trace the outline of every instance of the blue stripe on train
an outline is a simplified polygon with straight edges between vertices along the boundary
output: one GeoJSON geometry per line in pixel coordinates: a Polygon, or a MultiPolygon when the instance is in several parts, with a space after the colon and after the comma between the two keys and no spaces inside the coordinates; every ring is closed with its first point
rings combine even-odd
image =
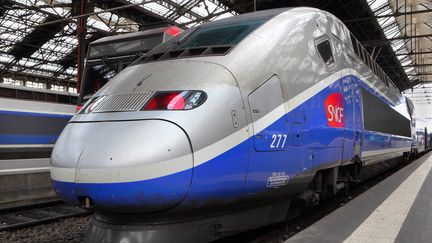
{"type": "MultiPolygon", "coordinates": [[[[339,80],[276,121],[264,130],[285,133],[279,130],[291,125],[291,123],[300,124],[305,136],[298,142],[290,135],[289,146],[281,151],[275,151],[259,152],[255,151],[255,136],[250,138],[207,162],[191,169],[155,179],[140,181],[120,183],[78,183],[54,181],[53,184],[60,197],[70,202],[78,204],[77,196],[90,196],[96,204],[108,207],[135,207],[160,209],[160,205],[173,205],[181,201],[185,186],[188,190],[186,199],[181,203],[188,206],[193,205],[198,207],[202,204],[216,202],[220,203],[234,200],[241,196],[262,193],[269,190],[269,178],[280,176],[286,178],[290,181],[298,175],[307,173],[313,169],[329,163],[336,163],[344,157],[349,158],[352,154],[343,156],[344,140],[354,131],[341,128],[328,128],[323,102],[330,93],[335,92],[345,93],[347,78],[352,77],[354,82],[358,82],[358,77],[348,76],[339,80]],[[303,112],[308,112],[310,122],[304,121],[303,112]],[[193,173],[192,184],[188,185],[190,173],[193,173]],[[311,154],[317,155],[313,160],[308,160],[311,154]]],[[[371,136],[365,136],[364,147],[367,150],[398,147],[402,147],[411,142],[407,139],[401,139],[388,136],[372,141],[371,136]]],[[[358,106],[361,100],[356,100],[358,106]]]]}
{"type": "MultiPolygon", "coordinates": [[[[17,144],[54,144],[58,138],[60,134],[61,128],[53,134],[37,134],[43,132],[35,130],[36,134],[27,134],[26,135],[24,131],[23,134],[15,134],[10,132],[12,131],[4,129],[3,134],[0,133],[0,144],[6,144],[10,145],[17,144]]],[[[47,118],[44,125],[49,127],[52,121],[56,123],[57,126],[59,119],[64,120],[65,126],[72,117],[72,115],[59,114],[37,113],[33,112],[11,111],[0,110],[0,116],[3,115],[8,116],[13,118],[11,122],[15,121],[15,116],[17,121],[21,122],[24,121],[28,121],[26,126],[32,127],[32,122],[31,118],[47,118]],[[25,120],[25,118],[29,118],[31,120],[25,120]]],[[[37,127],[33,129],[34,131],[37,127]]]]}
{"type": "Polygon", "coordinates": [[[0,144],[9,144],[13,145],[14,144],[54,144],[58,138],[60,136],[58,135],[20,135],[0,134],[0,144]]]}
{"type": "Polygon", "coordinates": [[[70,120],[72,117],[72,115],[62,114],[56,114],[44,113],[30,112],[18,111],[0,110],[0,115],[3,114],[7,115],[26,116],[40,117],[55,118],[61,118],[70,120]]]}

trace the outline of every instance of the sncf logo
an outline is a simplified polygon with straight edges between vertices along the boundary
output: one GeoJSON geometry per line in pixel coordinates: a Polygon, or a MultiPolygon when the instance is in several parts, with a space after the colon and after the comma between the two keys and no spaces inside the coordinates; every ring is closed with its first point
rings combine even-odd
{"type": "Polygon", "coordinates": [[[330,127],[344,127],[344,113],[343,100],[343,96],[339,93],[333,93],[329,95],[325,101],[326,114],[329,128],[330,127]]]}

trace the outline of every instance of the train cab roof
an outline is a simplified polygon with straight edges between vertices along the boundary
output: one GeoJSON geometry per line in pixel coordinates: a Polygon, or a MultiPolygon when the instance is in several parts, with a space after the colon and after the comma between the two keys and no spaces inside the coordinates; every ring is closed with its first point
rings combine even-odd
{"type": "Polygon", "coordinates": [[[270,19],[292,8],[282,8],[276,9],[266,10],[239,15],[203,24],[199,26],[192,28],[173,38],[173,39],[158,46],[149,52],[139,61],[135,64],[166,59],[181,58],[195,56],[220,55],[224,55],[229,52],[231,48],[237,44],[248,35],[260,26],[270,19]]]}

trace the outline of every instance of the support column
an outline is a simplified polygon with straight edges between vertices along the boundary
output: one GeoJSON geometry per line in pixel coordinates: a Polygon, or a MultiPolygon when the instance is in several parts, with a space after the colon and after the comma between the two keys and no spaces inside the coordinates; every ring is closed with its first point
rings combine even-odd
{"type": "MultiPolygon", "coordinates": [[[[77,22],[77,38],[78,42],[77,49],[77,69],[78,67],[77,76],[77,89],[79,93],[81,84],[84,68],[84,61],[86,56],[87,46],[88,45],[86,37],[87,31],[87,21],[88,17],[80,17],[77,22]]],[[[81,15],[93,12],[93,8],[94,4],[91,0],[73,0],[72,3],[73,6],[72,13],[73,16],[81,15]]]]}

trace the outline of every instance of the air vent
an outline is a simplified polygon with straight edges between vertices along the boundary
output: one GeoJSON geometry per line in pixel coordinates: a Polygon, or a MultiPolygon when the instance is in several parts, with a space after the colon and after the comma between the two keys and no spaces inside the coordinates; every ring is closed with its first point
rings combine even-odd
{"type": "Polygon", "coordinates": [[[197,47],[185,49],[170,51],[168,51],[164,53],[159,53],[147,56],[144,60],[144,62],[156,61],[159,60],[170,59],[190,57],[199,56],[224,55],[228,53],[234,45],[220,45],[222,46],[201,47],[197,47]]]}
{"type": "Polygon", "coordinates": [[[184,51],[185,50],[178,50],[174,51],[169,51],[164,54],[161,58],[161,59],[165,59],[176,58],[181,55],[184,51]]]}
{"type": "Polygon", "coordinates": [[[153,61],[157,60],[163,56],[163,53],[159,53],[157,54],[151,55],[146,58],[145,57],[145,61],[153,61]]]}
{"type": "Polygon", "coordinates": [[[205,51],[206,51],[207,47],[202,47],[204,48],[190,48],[185,50],[180,56],[181,57],[198,56],[202,55],[205,51]]]}
{"type": "Polygon", "coordinates": [[[208,48],[204,54],[205,55],[224,55],[233,47],[230,45],[228,46],[217,46],[208,48]]]}
{"type": "Polygon", "coordinates": [[[141,93],[119,94],[115,94],[107,96],[93,111],[94,113],[105,112],[133,111],[141,109],[149,99],[153,93],[151,92],[147,92],[145,93],[141,93]]]}

